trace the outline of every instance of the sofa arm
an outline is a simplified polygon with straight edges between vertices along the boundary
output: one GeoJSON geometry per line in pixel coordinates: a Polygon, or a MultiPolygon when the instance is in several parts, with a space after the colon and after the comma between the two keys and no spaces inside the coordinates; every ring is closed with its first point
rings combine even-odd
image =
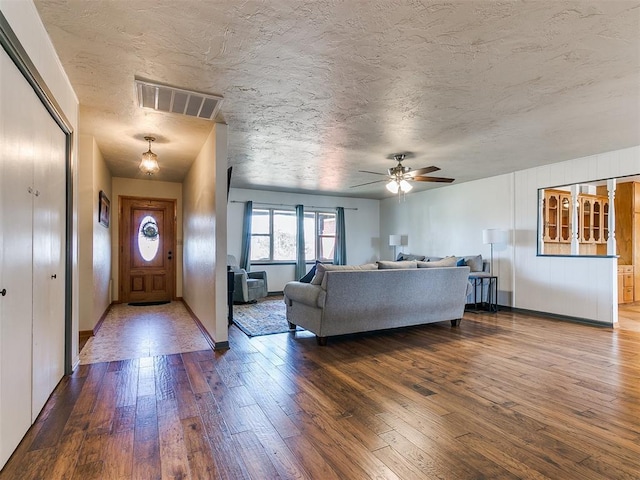
{"type": "Polygon", "coordinates": [[[264,286],[266,291],[268,291],[267,276],[267,272],[265,271],[257,271],[255,272],[248,272],[247,274],[248,278],[253,279],[259,279],[264,280],[264,286]]]}
{"type": "Polygon", "coordinates": [[[313,307],[320,308],[324,308],[326,293],[320,286],[296,281],[286,283],[284,290],[285,302],[290,301],[295,301],[313,307]]]}
{"type": "Polygon", "coordinates": [[[247,279],[247,272],[241,269],[238,271],[234,272],[234,292],[242,292],[242,294],[234,293],[234,297],[241,298],[245,301],[248,297],[248,292],[246,279],[247,279]]]}

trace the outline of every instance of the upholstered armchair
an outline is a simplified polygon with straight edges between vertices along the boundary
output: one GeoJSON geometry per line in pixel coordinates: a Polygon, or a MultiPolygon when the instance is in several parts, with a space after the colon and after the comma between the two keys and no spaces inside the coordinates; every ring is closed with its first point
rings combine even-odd
{"type": "Polygon", "coordinates": [[[248,272],[239,267],[236,258],[232,255],[228,255],[228,265],[234,273],[234,288],[233,299],[234,303],[251,303],[256,301],[260,298],[266,297],[268,293],[267,276],[266,271],[248,272]]]}

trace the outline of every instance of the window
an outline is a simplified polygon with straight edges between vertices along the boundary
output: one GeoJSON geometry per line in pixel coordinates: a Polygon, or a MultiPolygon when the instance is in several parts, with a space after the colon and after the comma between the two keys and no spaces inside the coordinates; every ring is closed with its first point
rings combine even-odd
{"type": "MultiPolygon", "coordinates": [[[[260,263],[295,262],[297,257],[296,250],[296,234],[297,224],[295,211],[291,210],[263,208],[254,208],[252,214],[251,259],[252,263],[260,263]]],[[[309,263],[316,259],[323,261],[333,261],[335,238],[336,217],[335,213],[318,212],[305,212],[304,217],[305,251],[305,258],[309,263]]]]}
{"type": "Polygon", "coordinates": [[[138,245],[139,253],[145,261],[149,262],[155,258],[159,248],[159,232],[156,220],[151,216],[147,215],[141,220],[138,231],[138,245]]]}

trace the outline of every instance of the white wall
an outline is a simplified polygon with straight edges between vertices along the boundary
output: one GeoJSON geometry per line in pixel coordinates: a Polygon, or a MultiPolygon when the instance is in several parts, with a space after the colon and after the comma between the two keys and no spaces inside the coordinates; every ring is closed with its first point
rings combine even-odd
{"type": "Polygon", "coordinates": [[[381,235],[386,239],[390,233],[409,234],[409,244],[405,252],[442,256],[481,253],[487,259],[489,255],[489,245],[483,245],[481,233],[483,228],[503,228],[510,231],[510,242],[508,246],[494,247],[494,269],[499,277],[499,303],[524,309],[574,317],[609,324],[617,323],[617,262],[616,258],[552,257],[537,256],[536,243],[538,211],[537,189],[541,188],[585,182],[640,173],[640,146],[520,171],[510,174],[436,189],[406,196],[406,203],[398,203],[396,198],[381,202],[381,235]]]}
{"type": "MultiPolygon", "coordinates": [[[[103,191],[108,198],[112,201],[112,176],[96,143],[93,141],[93,172],[92,184],[93,188],[91,220],[93,227],[92,237],[93,243],[93,256],[92,260],[93,272],[92,286],[93,290],[91,297],[93,302],[92,319],[96,323],[107,310],[112,301],[111,282],[112,274],[111,243],[111,231],[113,223],[107,228],[100,224],[98,220],[99,210],[99,192],[103,191]]],[[[110,215],[112,221],[117,219],[117,208],[114,212],[112,203],[110,215]]]]}
{"type": "MultiPolygon", "coordinates": [[[[228,253],[235,256],[239,262],[242,242],[242,230],[245,202],[249,200],[254,201],[254,207],[261,204],[280,204],[291,205],[302,204],[309,208],[313,206],[333,212],[337,206],[345,207],[346,242],[347,250],[347,263],[355,265],[379,260],[380,227],[379,200],[301,194],[232,188],[229,196],[227,230],[228,253]]],[[[266,271],[269,291],[274,292],[282,291],[286,283],[294,279],[295,265],[254,265],[251,270],[258,271],[266,271]]]]}
{"type": "Polygon", "coordinates": [[[92,287],[93,283],[93,225],[92,221],[93,207],[93,169],[94,141],[93,137],[86,135],[79,135],[78,148],[78,190],[77,194],[79,199],[78,206],[78,227],[79,231],[78,248],[79,270],[79,297],[78,301],[79,323],[79,331],[92,330],[95,325],[92,313],[93,309],[92,305],[93,301],[92,287]]]}
{"type": "MultiPolygon", "coordinates": [[[[35,8],[34,4],[30,1],[0,0],[0,10],[6,19],[58,105],[70,124],[74,132],[72,150],[72,167],[74,181],[73,188],[77,193],[77,162],[78,148],[77,141],[78,119],[78,100],[66,75],[35,8]]],[[[76,193],[73,198],[72,253],[72,327],[72,333],[71,356],[75,364],[78,358],[78,332],[79,328],[78,295],[79,278],[78,263],[78,229],[77,220],[78,198],[76,193]]],[[[3,84],[2,88],[12,88],[3,84]]]]}
{"type": "MultiPolygon", "coordinates": [[[[398,202],[398,198],[386,199],[381,202],[381,230],[382,238],[388,241],[390,234],[408,235],[408,246],[398,247],[398,251],[429,256],[461,256],[481,254],[485,259],[490,259],[490,246],[482,244],[482,230],[487,228],[512,229],[513,215],[513,174],[508,174],[486,179],[443,187],[407,195],[404,201],[398,202]]],[[[507,245],[494,245],[494,272],[499,276],[499,303],[503,305],[511,305],[513,267],[512,269],[513,248],[507,245]]],[[[393,249],[387,245],[383,251],[388,259],[393,258],[393,249]]]]}
{"type": "Polygon", "coordinates": [[[119,300],[119,196],[126,196],[176,200],[177,219],[175,263],[176,269],[176,297],[182,297],[183,289],[183,218],[182,195],[182,184],[170,182],[113,177],[112,182],[112,194],[110,198],[112,210],[110,228],[111,232],[112,282],[112,297],[114,301],[119,300]]]}
{"type": "Polygon", "coordinates": [[[184,300],[207,330],[217,345],[226,343],[228,338],[226,291],[227,287],[226,274],[226,177],[227,155],[227,125],[215,124],[214,128],[188,172],[183,184],[184,202],[184,300]]]}
{"type": "Polygon", "coordinates": [[[78,219],[79,237],[79,331],[91,331],[107,309],[111,302],[110,282],[111,278],[111,242],[110,229],[98,223],[99,192],[104,191],[108,198],[112,199],[112,176],[93,137],[88,135],[79,135],[78,171],[79,199],[78,219]]]}

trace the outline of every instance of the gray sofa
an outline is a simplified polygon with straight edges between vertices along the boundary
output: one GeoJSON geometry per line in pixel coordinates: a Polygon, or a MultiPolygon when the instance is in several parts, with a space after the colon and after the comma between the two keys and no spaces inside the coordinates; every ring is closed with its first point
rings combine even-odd
{"type": "Polygon", "coordinates": [[[480,278],[490,276],[490,262],[483,259],[481,255],[477,255],[450,257],[427,256],[407,253],[399,253],[396,261],[423,261],[431,263],[436,262],[440,262],[455,258],[456,261],[461,261],[470,268],[469,276],[477,277],[474,283],[474,288],[467,297],[467,304],[473,304],[477,307],[478,304],[486,304],[490,303],[490,286],[488,281],[479,281],[480,278]]]}
{"type": "Polygon", "coordinates": [[[452,267],[448,268],[423,268],[380,270],[330,270],[325,272],[321,285],[289,281],[284,288],[284,297],[287,319],[292,329],[297,325],[316,334],[319,344],[324,345],[330,336],[416,325],[450,320],[453,327],[457,326],[462,318],[469,286],[469,267],[452,267]]]}

